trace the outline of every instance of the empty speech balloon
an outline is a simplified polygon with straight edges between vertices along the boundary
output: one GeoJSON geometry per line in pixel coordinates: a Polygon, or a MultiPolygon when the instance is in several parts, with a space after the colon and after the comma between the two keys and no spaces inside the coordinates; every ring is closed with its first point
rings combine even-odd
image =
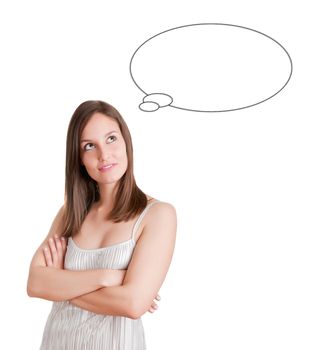
{"type": "Polygon", "coordinates": [[[166,30],[151,37],[137,48],[130,61],[130,74],[135,84],[144,94],[143,100],[139,107],[143,111],[150,112],[165,107],[170,107],[184,110],[202,112],[223,112],[237,110],[254,106],[270,99],[281,91],[288,83],[292,75],[293,67],[291,57],[282,45],[271,37],[256,30],[236,25],[216,23],[201,23],[182,26],[166,30]]]}

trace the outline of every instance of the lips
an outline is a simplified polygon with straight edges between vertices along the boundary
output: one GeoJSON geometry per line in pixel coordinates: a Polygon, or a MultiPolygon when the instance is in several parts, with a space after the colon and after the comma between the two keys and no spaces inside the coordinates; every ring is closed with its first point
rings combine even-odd
{"type": "Polygon", "coordinates": [[[117,163],[109,163],[111,164],[106,164],[100,167],[99,166],[99,170],[107,169],[108,168],[116,164],[117,163]]]}

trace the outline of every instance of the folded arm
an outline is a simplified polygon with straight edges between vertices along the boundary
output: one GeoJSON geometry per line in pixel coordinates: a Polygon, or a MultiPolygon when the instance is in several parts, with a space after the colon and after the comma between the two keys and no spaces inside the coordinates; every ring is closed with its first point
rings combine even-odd
{"type": "Polygon", "coordinates": [[[96,290],[103,287],[121,284],[124,276],[124,270],[97,269],[95,270],[64,270],[64,258],[66,251],[66,241],[61,236],[62,227],[63,207],[61,207],[53,222],[49,232],[46,238],[37,250],[32,259],[29,270],[29,274],[27,284],[27,294],[31,297],[36,297],[54,301],[65,301],[96,290]]]}
{"type": "Polygon", "coordinates": [[[170,265],[175,245],[177,221],[175,208],[168,203],[161,202],[149,209],[150,214],[142,233],[136,244],[131,261],[129,265],[122,285],[103,288],[96,291],[85,294],[70,300],[71,303],[86,310],[100,314],[115,315],[128,317],[136,319],[142,316],[150,307],[165,278],[170,265]]]}
{"type": "Polygon", "coordinates": [[[35,297],[53,301],[66,301],[90,292],[98,290],[109,285],[117,285],[116,281],[117,273],[124,270],[107,270],[102,269],[88,270],[69,270],[59,269],[52,267],[36,266],[30,269],[28,285],[28,295],[31,297],[35,297]]]}

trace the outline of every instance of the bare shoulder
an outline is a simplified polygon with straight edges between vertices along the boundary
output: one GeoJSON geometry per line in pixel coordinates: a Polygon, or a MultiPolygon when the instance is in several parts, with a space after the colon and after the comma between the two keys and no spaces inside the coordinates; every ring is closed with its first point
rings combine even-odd
{"type": "Polygon", "coordinates": [[[147,226],[164,225],[164,220],[168,223],[170,223],[176,225],[177,218],[175,206],[170,203],[162,201],[156,201],[154,205],[151,206],[146,214],[146,221],[145,225],[147,226]]]}
{"type": "Polygon", "coordinates": [[[157,201],[157,205],[153,206],[158,209],[163,211],[165,210],[169,211],[173,211],[175,212],[176,210],[173,204],[169,203],[170,202],[161,201],[157,201]]]}

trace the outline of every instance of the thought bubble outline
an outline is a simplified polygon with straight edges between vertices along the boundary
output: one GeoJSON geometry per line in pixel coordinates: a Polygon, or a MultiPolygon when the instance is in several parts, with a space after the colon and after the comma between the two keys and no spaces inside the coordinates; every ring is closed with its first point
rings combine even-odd
{"type": "MultiPolygon", "coordinates": [[[[231,24],[221,23],[197,23],[195,24],[191,24],[175,27],[161,32],[151,37],[145,41],[136,49],[131,58],[129,66],[130,74],[133,81],[137,88],[145,94],[145,98],[150,95],[155,94],[155,91],[150,94],[146,93],[137,83],[133,76],[132,69],[132,63],[134,58],[136,54],[142,46],[156,37],[167,32],[182,28],[194,26],[207,25],[219,25],[230,26],[244,29],[252,31],[262,35],[268,38],[273,41],[282,48],[288,57],[290,64],[290,73],[288,78],[284,85],[276,92],[270,96],[256,103],[250,104],[250,105],[237,108],[221,110],[199,110],[180,107],[172,105],[173,104],[165,105],[177,109],[195,112],[212,113],[224,112],[228,112],[232,111],[239,110],[255,106],[264,102],[272,98],[282,91],[288,83],[292,76],[293,70],[293,63],[291,58],[289,54],[285,48],[277,41],[271,37],[257,30],[253,29],[243,26],[231,24]]],[[[139,106],[140,109],[147,112],[151,112],[141,109],[142,102],[139,106]]],[[[167,95],[167,94],[159,92],[158,94],[162,94],[167,95]]],[[[166,106],[159,106],[160,109],[166,106]]]]}

